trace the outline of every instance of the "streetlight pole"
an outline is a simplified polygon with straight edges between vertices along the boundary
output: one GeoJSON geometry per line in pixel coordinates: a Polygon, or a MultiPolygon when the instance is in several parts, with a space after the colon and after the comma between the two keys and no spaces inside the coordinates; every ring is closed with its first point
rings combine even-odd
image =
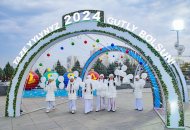
{"type": "Polygon", "coordinates": [[[176,31],[177,35],[177,41],[174,46],[177,51],[178,55],[177,53],[177,63],[180,64],[179,61],[179,56],[181,56],[185,49],[185,47],[184,46],[179,44],[179,31],[184,29],[184,22],[181,20],[174,20],[173,23],[173,30],[171,31],[176,31]]]}

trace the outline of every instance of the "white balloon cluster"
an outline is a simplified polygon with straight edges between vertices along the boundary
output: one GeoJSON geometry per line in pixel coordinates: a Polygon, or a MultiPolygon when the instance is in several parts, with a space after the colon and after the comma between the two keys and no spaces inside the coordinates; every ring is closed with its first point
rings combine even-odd
{"type": "MultiPolygon", "coordinates": [[[[62,84],[58,86],[60,87],[61,86],[62,88],[62,85],[64,89],[64,84],[63,83],[64,79],[63,76],[58,76],[58,74],[56,73],[55,73],[51,74],[51,76],[47,79],[53,79],[55,82],[57,78],[59,82],[62,82],[59,84],[62,84]]],[[[41,88],[45,88],[47,84],[47,82],[46,77],[42,76],[44,77],[41,77],[40,82],[41,80],[40,84],[39,84],[41,88]]]]}
{"type": "Polygon", "coordinates": [[[127,66],[125,65],[124,65],[120,68],[122,69],[118,69],[118,68],[114,71],[114,75],[115,74],[117,78],[116,79],[119,87],[121,84],[121,80],[120,80],[122,76],[123,78],[127,76],[125,75],[127,75],[125,71],[127,70],[127,66]]]}
{"type": "Polygon", "coordinates": [[[74,71],[73,73],[76,78],[75,80],[78,82],[81,87],[84,86],[85,86],[85,83],[81,81],[83,80],[79,77],[79,72],[78,71],[74,71]]]}
{"type": "Polygon", "coordinates": [[[129,84],[131,79],[133,79],[133,75],[132,74],[128,74],[127,76],[123,78],[123,83],[125,83],[129,84]]]}
{"type": "Polygon", "coordinates": [[[45,81],[46,83],[46,78],[45,77],[41,77],[40,82],[41,80],[40,84],[39,84],[41,88],[45,88],[46,84],[45,81]]]}
{"type": "MultiPolygon", "coordinates": [[[[125,78],[124,76],[123,83],[129,84],[131,79],[133,79],[134,76],[132,74],[128,74],[125,78]]],[[[144,80],[146,80],[147,76],[148,76],[147,73],[142,73],[141,75],[141,79],[144,80]]]]}
{"type": "Polygon", "coordinates": [[[64,77],[63,76],[59,76],[58,79],[59,83],[60,81],[59,87],[60,89],[64,89],[64,85],[63,80],[64,82],[64,77]]]}
{"type": "Polygon", "coordinates": [[[114,71],[114,74],[117,76],[125,77],[126,76],[126,72],[125,71],[127,70],[127,66],[125,65],[124,64],[121,68],[121,70],[117,69],[114,71]]]}

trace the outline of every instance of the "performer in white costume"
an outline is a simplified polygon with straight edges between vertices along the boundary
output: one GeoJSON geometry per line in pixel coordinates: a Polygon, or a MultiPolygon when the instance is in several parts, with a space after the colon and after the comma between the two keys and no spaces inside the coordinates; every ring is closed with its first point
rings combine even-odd
{"type": "Polygon", "coordinates": [[[116,85],[119,84],[114,80],[114,76],[115,75],[111,74],[110,73],[107,85],[107,93],[106,91],[107,95],[106,93],[108,100],[108,106],[107,110],[110,111],[111,111],[115,112],[116,110],[116,105],[115,100],[117,93],[116,89],[116,85]]]}
{"type": "Polygon", "coordinates": [[[145,83],[144,79],[140,79],[139,75],[136,75],[135,78],[134,83],[130,83],[130,84],[134,89],[135,103],[135,110],[142,111],[143,109],[142,93],[142,92],[144,85],[145,87],[145,83]]]}
{"type": "Polygon", "coordinates": [[[82,80],[79,76],[79,72],[77,71],[72,72],[74,73],[74,78],[76,83],[77,82],[79,84],[78,93],[78,97],[81,98],[82,96],[82,91],[81,87],[83,84],[82,80]]]}
{"type": "Polygon", "coordinates": [[[92,80],[90,75],[88,75],[86,80],[85,81],[85,86],[83,86],[83,96],[85,104],[85,114],[86,114],[93,111],[93,91],[95,87],[94,88],[94,84],[92,80]]]}
{"type": "Polygon", "coordinates": [[[55,80],[52,78],[50,78],[47,83],[46,86],[45,88],[44,86],[44,90],[47,92],[46,97],[47,106],[46,111],[47,113],[51,111],[49,110],[54,110],[55,108],[55,93],[54,93],[57,89],[55,80]]]}
{"type": "Polygon", "coordinates": [[[97,90],[96,93],[97,97],[96,98],[96,112],[101,111],[99,110],[104,110],[106,106],[106,99],[105,101],[106,95],[107,85],[106,84],[107,82],[105,78],[104,80],[104,75],[102,74],[100,74],[98,81],[98,85],[96,89],[97,90]]]}
{"type": "Polygon", "coordinates": [[[75,81],[73,76],[71,76],[66,89],[68,93],[68,97],[69,101],[68,104],[69,102],[68,106],[69,104],[69,110],[73,115],[75,113],[76,109],[76,101],[77,97],[76,93],[77,95],[77,91],[79,88],[79,83],[76,82],[78,81],[75,81]]]}

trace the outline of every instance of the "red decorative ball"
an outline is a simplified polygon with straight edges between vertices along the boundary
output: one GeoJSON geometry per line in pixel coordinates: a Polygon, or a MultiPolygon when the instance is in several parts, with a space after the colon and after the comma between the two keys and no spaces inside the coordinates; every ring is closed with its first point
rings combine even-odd
{"type": "Polygon", "coordinates": [[[96,71],[92,70],[88,72],[88,75],[91,75],[93,81],[94,80],[98,80],[99,79],[99,75],[96,71]]]}
{"type": "Polygon", "coordinates": [[[126,53],[129,53],[129,50],[126,50],[126,53]]]}
{"type": "Polygon", "coordinates": [[[84,43],[87,44],[87,41],[85,39],[84,43]]]}
{"type": "Polygon", "coordinates": [[[102,51],[102,48],[98,49],[101,51],[102,51]]]}
{"type": "Polygon", "coordinates": [[[123,58],[123,56],[120,57],[123,58]]]}
{"type": "Polygon", "coordinates": [[[49,57],[50,55],[48,52],[47,56],[49,57]]]}
{"type": "Polygon", "coordinates": [[[27,79],[26,78],[25,86],[25,90],[29,90],[33,89],[38,86],[39,80],[40,80],[38,75],[34,72],[30,71],[30,72],[27,79]]]}

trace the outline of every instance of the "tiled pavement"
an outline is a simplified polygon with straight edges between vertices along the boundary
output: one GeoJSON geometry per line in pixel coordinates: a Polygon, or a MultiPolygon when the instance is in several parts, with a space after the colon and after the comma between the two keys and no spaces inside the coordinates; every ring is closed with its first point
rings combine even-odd
{"type": "MultiPolygon", "coordinates": [[[[77,102],[77,108],[78,110],[76,114],[72,114],[68,113],[67,100],[65,99],[58,99],[57,103],[61,103],[63,104],[57,105],[56,110],[51,112],[47,114],[44,109],[36,111],[31,113],[25,114],[20,117],[16,118],[6,118],[4,117],[0,118],[0,130],[165,130],[164,126],[162,122],[155,112],[152,109],[152,95],[149,90],[145,90],[144,97],[144,111],[140,112],[133,110],[133,94],[128,90],[118,90],[120,91],[118,95],[117,102],[117,109],[116,113],[104,111],[98,112],[93,112],[87,115],[83,114],[83,102],[80,98],[77,102]]],[[[23,102],[24,108],[26,113],[35,109],[43,107],[44,103],[44,99],[24,99],[23,102]],[[32,107],[34,109],[28,109],[32,107]]],[[[186,125],[190,127],[190,105],[185,105],[186,125]]],[[[2,101],[3,97],[1,97],[0,103],[2,101]]],[[[186,128],[186,130],[190,129],[190,128],[186,128]]]]}

